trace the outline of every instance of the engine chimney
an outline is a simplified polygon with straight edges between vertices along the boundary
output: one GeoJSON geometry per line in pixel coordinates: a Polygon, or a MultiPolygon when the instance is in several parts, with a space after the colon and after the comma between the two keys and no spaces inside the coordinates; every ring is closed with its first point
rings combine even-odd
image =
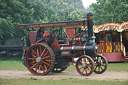
{"type": "Polygon", "coordinates": [[[93,17],[93,14],[92,13],[88,13],[87,16],[87,22],[88,34],[88,42],[93,42],[93,19],[92,21],[93,17]]]}

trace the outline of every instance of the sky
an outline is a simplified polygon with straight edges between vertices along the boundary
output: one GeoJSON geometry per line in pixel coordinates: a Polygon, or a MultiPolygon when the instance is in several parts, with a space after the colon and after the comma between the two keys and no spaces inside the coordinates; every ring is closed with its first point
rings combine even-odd
{"type": "Polygon", "coordinates": [[[96,0],[82,0],[83,4],[85,8],[89,7],[89,5],[93,4],[91,3],[96,3],[96,0]]]}

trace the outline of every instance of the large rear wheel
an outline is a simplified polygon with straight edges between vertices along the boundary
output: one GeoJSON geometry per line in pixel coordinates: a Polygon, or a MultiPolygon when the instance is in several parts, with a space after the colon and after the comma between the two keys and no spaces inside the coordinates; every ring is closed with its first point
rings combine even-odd
{"type": "Polygon", "coordinates": [[[53,52],[51,48],[48,46],[44,44],[36,44],[34,45],[27,51],[26,56],[26,60],[25,58],[26,62],[26,65],[28,69],[32,74],[37,75],[46,75],[47,74],[53,69],[55,61],[55,57],[53,52]]]}
{"type": "Polygon", "coordinates": [[[78,73],[83,76],[88,76],[92,74],[94,70],[94,66],[95,66],[93,59],[91,57],[84,55],[82,56],[77,60],[76,64],[76,68],[78,73]]]}

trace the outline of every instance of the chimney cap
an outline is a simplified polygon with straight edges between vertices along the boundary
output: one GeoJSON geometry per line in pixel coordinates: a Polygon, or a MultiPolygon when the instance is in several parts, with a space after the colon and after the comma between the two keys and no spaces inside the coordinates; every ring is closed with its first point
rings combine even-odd
{"type": "Polygon", "coordinates": [[[93,17],[93,15],[90,11],[88,14],[87,12],[87,19],[89,17],[93,17]]]}

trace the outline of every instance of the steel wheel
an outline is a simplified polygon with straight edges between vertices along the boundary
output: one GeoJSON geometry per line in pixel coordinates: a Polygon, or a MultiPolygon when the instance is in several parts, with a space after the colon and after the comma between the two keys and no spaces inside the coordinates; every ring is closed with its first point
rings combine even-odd
{"type": "Polygon", "coordinates": [[[39,75],[43,75],[47,74],[53,69],[55,61],[55,57],[53,52],[51,48],[48,46],[44,44],[38,44],[34,45],[27,51],[26,56],[26,60],[25,58],[26,62],[26,65],[28,69],[32,74],[39,75]]]}
{"type": "Polygon", "coordinates": [[[106,71],[108,64],[108,63],[105,57],[101,56],[102,55],[97,55],[97,57],[94,57],[95,64],[95,68],[94,71],[96,74],[100,74],[106,71]]]}
{"type": "Polygon", "coordinates": [[[64,68],[53,68],[52,72],[57,73],[59,73],[67,69],[67,67],[62,67],[64,68]]]}
{"type": "Polygon", "coordinates": [[[76,64],[76,68],[78,73],[83,76],[88,76],[93,73],[94,69],[94,62],[92,58],[88,56],[84,55],[82,56],[77,60],[76,64]]]}

